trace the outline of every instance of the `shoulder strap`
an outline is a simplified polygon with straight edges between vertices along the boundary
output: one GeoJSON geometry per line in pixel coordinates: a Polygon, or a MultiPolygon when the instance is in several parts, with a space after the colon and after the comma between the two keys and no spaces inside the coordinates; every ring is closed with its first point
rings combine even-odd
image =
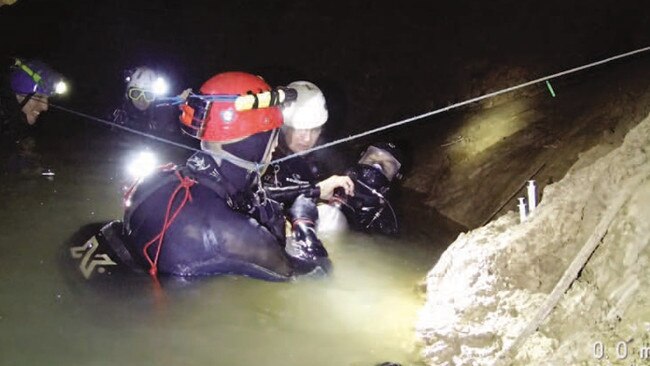
{"type": "Polygon", "coordinates": [[[166,173],[155,182],[149,185],[146,192],[141,192],[138,199],[130,203],[128,210],[125,211],[124,222],[128,222],[132,213],[136,211],[141,204],[152,194],[168,184],[173,183],[177,183],[178,178],[173,172],[177,171],[184,177],[188,177],[196,181],[200,185],[204,186],[215,192],[220,197],[224,199],[230,206],[232,201],[231,194],[228,192],[232,190],[232,186],[226,181],[222,179],[215,179],[203,174],[198,174],[190,169],[186,166],[182,166],[162,173],[166,173]]]}
{"type": "Polygon", "coordinates": [[[225,200],[227,200],[233,195],[234,189],[230,183],[222,177],[211,177],[207,175],[203,174],[198,174],[186,166],[184,166],[179,169],[180,174],[185,177],[193,178],[199,185],[203,185],[216,193],[217,195],[225,200]]]}
{"type": "Polygon", "coordinates": [[[123,221],[126,223],[130,222],[130,217],[132,213],[136,211],[143,202],[152,194],[164,186],[168,184],[178,180],[178,179],[173,173],[174,169],[167,171],[163,171],[159,173],[166,173],[166,174],[150,185],[148,187],[147,191],[140,194],[138,199],[129,203],[127,209],[125,212],[123,221]]]}

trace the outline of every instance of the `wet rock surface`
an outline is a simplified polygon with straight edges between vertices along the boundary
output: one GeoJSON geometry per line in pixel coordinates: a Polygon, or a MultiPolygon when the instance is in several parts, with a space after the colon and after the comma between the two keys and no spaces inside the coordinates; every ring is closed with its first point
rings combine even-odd
{"type": "MultiPolygon", "coordinates": [[[[647,58],[611,65],[596,75],[579,75],[570,80],[559,80],[552,83],[558,96],[552,97],[543,84],[537,85],[535,94],[521,95],[512,100],[492,106],[476,105],[461,114],[446,116],[435,122],[446,127],[446,133],[432,139],[427,144],[414,142],[414,166],[419,167],[406,177],[403,187],[418,193],[425,205],[434,209],[442,215],[466,228],[475,228],[516,207],[516,197],[524,192],[523,185],[527,179],[535,179],[541,188],[562,178],[583,152],[600,144],[601,154],[619,145],[628,130],[640,121],[650,110],[650,89],[646,81],[650,76],[650,62],[647,58]]],[[[415,128],[419,137],[431,132],[422,126],[415,128]]]]}
{"type": "Polygon", "coordinates": [[[596,364],[601,359],[612,364],[646,363],[650,317],[648,288],[650,276],[647,265],[650,258],[650,227],[646,220],[650,213],[650,165],[647,149],[650,144],[650,116],[629,132],[620,147],[604,144],[585,152],[562,179],[544,189],[541,203],[533,216],[521,224],[513,211],[484,226],[460,235],[441,257],[427,277],[427,299],[418,321],[418,334],[424,343],[423,354],[430,365],[492,365],[502,355],[511,364],[521,365],[596,364]],[[613,215],[613,220],[606,222],[606,233],[575,281],[537,331],[523,342],[521,347],[508,354],[503,354],[534,316],[578,252],[582,248],[606,215],[613,215]],[[620,209],[616,208],[615,202],[624,202],[620,209]]]}

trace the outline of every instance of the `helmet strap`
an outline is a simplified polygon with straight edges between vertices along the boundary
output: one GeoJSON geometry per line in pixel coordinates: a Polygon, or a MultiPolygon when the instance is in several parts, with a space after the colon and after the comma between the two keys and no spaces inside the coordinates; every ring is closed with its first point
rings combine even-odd
{"type": "Polygon", "coordinates": [[[268,162],[270,162],[273,151],[272,147],[275,141],[279,134],[279,129],[277,128],[273,130],[266,147],[262,160],[263,164],[256,164],[256,169],[261,175],[261,172],[259,168],[262,167],[266,168],[268,166],[268,162]]]}
{"type": "Polygon", "coordinates": [[[34,92],[33,92],[26,95],[25,96],[23,100],[19,105],[20,109],[22,109],[29,101],[35,94],[34,92]]]}
{"type": "MultiPolygon", "coordinates": [[[[204,151],[208,153],[218,160],[226,160],[233,164],[250,172],[254,172],[259,171],[260,165],[267,165],[266,163],[262,164],[255,162],[249,161],[241,158],[227,151],[220,147],[218,150],[214,149],[204,149],[204,151]]],[[[264,154],[261,160],[264,162],[269,159],[272,153],[272,149],[273,143],[275,139],[278,134],[278,129],[274,129],[267,143],[264,154]]]]}
{"type": "Polygon", "coordinates": [[[258,164],[241,158],[221,148],[217,150],[210,149],[206,151],[216,159],[219,160],[226,160],[231,163],[235,165],[248,171],[252,171],[256,170],[258,164]]]}

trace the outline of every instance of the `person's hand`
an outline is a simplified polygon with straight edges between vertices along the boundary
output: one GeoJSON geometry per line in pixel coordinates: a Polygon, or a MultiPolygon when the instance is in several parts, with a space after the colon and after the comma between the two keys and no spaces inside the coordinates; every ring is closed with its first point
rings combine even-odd
{"type": "Polygon", "coordinates": [[[352,180],[347,176],[342,176],[334,175],[316,184],[320,189],[320,199],[324,200],[328,200],[332,198],[335,189],[339,187],[343,188],[347,196],[354,196],[354,184],[352,180]]]}
{"type": "Polygon", "coordinates": [[[189,96],[189,95],[192,91],[192,89],[190,88],[186,89],[178,96],[178,97],[182,99],[184,102],[189,96]]]}

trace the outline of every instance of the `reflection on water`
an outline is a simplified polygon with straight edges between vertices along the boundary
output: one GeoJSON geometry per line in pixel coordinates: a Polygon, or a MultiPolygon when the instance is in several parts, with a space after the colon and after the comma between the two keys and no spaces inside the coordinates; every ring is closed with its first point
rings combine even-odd
{"type": "MultiPolygon", "coordinates": [[[[2,205],[0,214],[0,365],[328,365],[370,365],[389,360],[410,364],[417,362],[413,325],[421,301],[415,287],[434,261],[436,252],[421,245],[356,234],[324,237],[324,241],[335,265],[333,275],[324,279],[303,278],[293,283],[270,283],[237,277],[214,277],[183,284],[179,281],[162,281],[162,291],[157,291],[147,276],[117,279],[109,286],[90,286],[64,266],[60,258],[66,255],[65,241],[83,225],[117,218],[121,216],[120,197],[124,178],[122,157],[137,148],[141,140],[106,131],[100,141],[82,144],[74,153],[64,151],[63,143],[53,144],[44,153],[58,158],[52,168],[57,174],[54,180],[4,177],[0,186],[2,205]]],[[[180,161],[186,154],[168,150],[166,158],[180,161]]]]}

